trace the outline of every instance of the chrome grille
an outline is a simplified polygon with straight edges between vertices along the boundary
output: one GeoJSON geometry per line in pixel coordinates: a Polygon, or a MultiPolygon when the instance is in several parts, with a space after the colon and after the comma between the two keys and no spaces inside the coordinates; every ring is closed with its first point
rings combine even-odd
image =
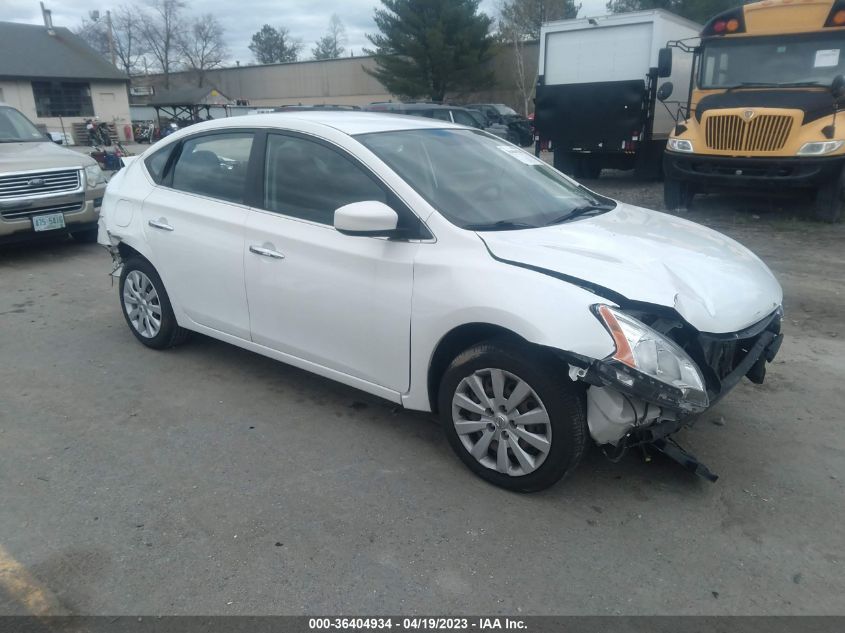
{"type": "Polygon", "coordinates": [[[42,172],[37,172],[0,176],[0,199],[75,191],[81,187],[81,175],[79,170],[69,170],[42,172]]]}
{"type": "Polygon", "coordinates": [[[5,220],[13,220],[31,217],[37,215],[62,212],[63,213],[73,213],[82,210],[85,201],[33,209],[20,209],[4,210],[0,211],[0,216],[5,220]]]}
{"type": "Polygon", "coordinates": [[[738,114],[710,116],[706,121],[705,134],[707,146],[711,149],[725,151],[740,151],[763,152],[777,151],[783,148],[789,136],[792,125],[792,117],[783,115],[770,115],[764,114],[755,116],[747,121],[738,114]]]}

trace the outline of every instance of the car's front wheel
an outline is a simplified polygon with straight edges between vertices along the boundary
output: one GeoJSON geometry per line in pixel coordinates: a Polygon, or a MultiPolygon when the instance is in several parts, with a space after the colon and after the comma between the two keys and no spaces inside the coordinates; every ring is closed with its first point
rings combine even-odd
{"type": "Polygon", "coordinates": [[[538,353],[506,340],[494,340],[476,345],[456,357],[445,373],[441,382],[438,405],[447,439],[462,461],[479,476],[494,484],[514,491],[533,492],[549,487],[575,468],[587,446],[587,436],[584,391],[569,379],[564,366],[538,353]]]}
{"type": "Polygon", "coordinates": [[[121,306],[126,321],[135,337],[146,346],[156,349],[164,349],[178,344],[187,339],[189,332],[178,325],[165,288],[155,268],[146,259],[136,256],[127,259],[124,263],[120,278],[119,291],[121,306]]]}

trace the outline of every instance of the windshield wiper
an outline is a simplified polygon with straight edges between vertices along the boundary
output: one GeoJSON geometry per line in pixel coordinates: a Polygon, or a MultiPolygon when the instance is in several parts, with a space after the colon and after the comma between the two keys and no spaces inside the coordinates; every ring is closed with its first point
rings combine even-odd
{"type": "Polygon", "coordinates": [[[510,230],[519,229],[539,228],[535,225],[521,222],[516,222],[508,220],[501,220],[490,223],[482,223],[463,225],[466,230],[483,231],[510,230]]]}
{"type": "Polygon", "coordinates": [[[548,226],[559,224],[573,220],[577,218],[593,215],[598,215],[614,209],[616,205],[589,204],[577,207],[565,214],[546,224],[548,226]]]}

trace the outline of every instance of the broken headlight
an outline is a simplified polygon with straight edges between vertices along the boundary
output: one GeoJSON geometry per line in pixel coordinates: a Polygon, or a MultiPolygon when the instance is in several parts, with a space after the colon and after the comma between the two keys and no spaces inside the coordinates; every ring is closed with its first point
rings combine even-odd
{"type": "Polygon", "coordinates": [[[594,312],[607,329],[614,341],[616,349],[612,355],[599,363],[599,372],[602,377],[613,382],[619,389],[654,403],[685,411],[696,412],[705,409],[709,403],[703,376],[694,361],[675,343],[638,320],[613,307],[599,304],[592,307],[594,312]]]}

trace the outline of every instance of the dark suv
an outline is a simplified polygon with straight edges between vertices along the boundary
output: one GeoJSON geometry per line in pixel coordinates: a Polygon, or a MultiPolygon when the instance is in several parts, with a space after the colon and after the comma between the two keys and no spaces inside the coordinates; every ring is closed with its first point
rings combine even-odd
{"type": "Polygon", "coordinates": [[[509,133],[508,140],[523,147],[533,144],[534,140],[530,122],[524,117],[508,106],[504,104],[470,104],[465,107],[480,111],[487,117],[489,121],[507,126],[509,133]]]}
{"type": "Polygon", "coordinates": [[[429,102],[374,102],[364,108],[369,111],[393,113],[437,119],[483,130],[510,141],[507,126],[497,122],[491,122],[480,112],[462,107],[429,102]]]}

